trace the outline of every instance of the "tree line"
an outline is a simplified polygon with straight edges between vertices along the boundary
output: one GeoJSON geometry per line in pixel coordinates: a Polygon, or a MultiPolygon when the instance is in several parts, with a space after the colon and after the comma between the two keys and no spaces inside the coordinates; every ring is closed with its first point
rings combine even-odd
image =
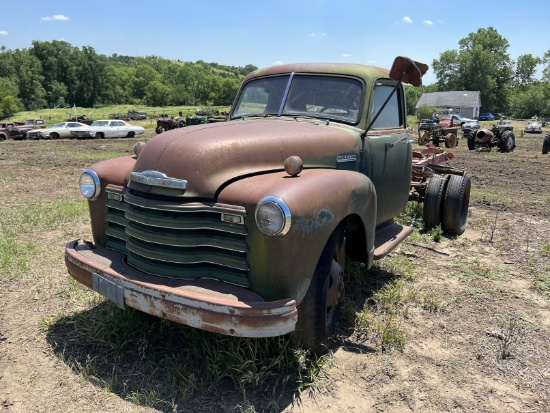
{"type": "Polygon", "coordinates": [[[550,49],[542,57],[529,54],[520,55],[514,62],[508,52],[509,42],[492,27],[479,29],[459,41],[458,49],[443,51],[432,65],[437,80],[434,84],[426,86],[422,89],[407,87],[407,104],[410,114],[415,113],[415,107],[422,92],[455,91],[467,90],[480,92],[482,107],[482,112],[502,113],[513,118],[529,118],[536,115],[550,117],[550,49]],[[541,69],[541,78],[537,79],[538,70],[541,69]]]}
{"type": "Polygon", "coordinates": [[[0,50],[0,111],[4,118],[22,110],[33,110],[66,106],[92,107],[96,105],[129,104],[144,104],[152,106],[196,106],[205,105],[226,106],[231,105],[244,76],[258,67],[250,64],[243,67],[226,66],[215,63],[207,63],[201,60],[194,63],[168,60],[157,56],[137,57],[115,55],[109,56],[99,54],[90,46],[77,48],[66,41],[33,41],[31,48],[10,50],[3,46],[0,50]]]}
{"type": "MultiPolygon", "coordinates": [[[[0,47],[0,113],[5,117],[22,110],[32,110],[65,106],[91,107],[101,104],[144,104],[152,106],[194,106],[205,105],[226,106],[231,105],[244,76],[258,67],[250,64],[243,67],[226,66],[215,63],[174,61],[155,56],[135,57],[114,54],[110,56],[99,54],[89,45],[78,49],[66,41],[33,41],[31,48],[11,50],[0,47]]],[[[458,49],[444,51],[431,64],[438,81],[422,88],[407,87],[407,104],[409,113],[414,115],[416,103],[423,92],[472,90],[481,91],[482,112],[500,113],[516,118],[527,118],[536,115],[550,117],[550,49],[541,57],[526,53],[513,62],[508,52],[509,42],[495,29],[491,27],[479,29],[459,41],[458,49]],[[541,79],[535,78],[540,67],[542,71],[541,79]]]]}

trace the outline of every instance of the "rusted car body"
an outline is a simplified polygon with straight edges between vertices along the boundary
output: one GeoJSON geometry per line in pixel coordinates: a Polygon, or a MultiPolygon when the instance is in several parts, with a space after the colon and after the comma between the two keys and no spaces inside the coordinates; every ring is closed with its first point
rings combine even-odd
{"type": "Polygon", "coordinates": [[[6,128],[7,136],[15,140],[21,140],[26,139],[26,133],[31,130],[36,129],[43,129],[47,127],[43,119],[28,119],[22,124],[18,124],[13,126],[9,126],[6,128]]]}
{"type": "Polygon", "coordinates": [[[282,65],[253,72],[245,79],[226,122],[203,124],[167,131],[135,147],[135,155],[100,162],[82,172],[80,188],[89,201],[93,241],[73,240],[66,246],[66,266],[75,279],[112,300],[121,308],[132,307],[150,314],[209,331],[236,336],[257,337],[276,336],[294,331],[304,347],[315,348],[334,332],[343,291],[344,256],[371,266],[374,260],[387,255],[413,230],[394,223],[392,219],[404,209],[409,199],[413,159],[410,138],[406,131],[406,109],[403,82],[418,85],[428,66],[400,57],[389,72],[378,67],[344,64],[312,64],[282,65]]]}

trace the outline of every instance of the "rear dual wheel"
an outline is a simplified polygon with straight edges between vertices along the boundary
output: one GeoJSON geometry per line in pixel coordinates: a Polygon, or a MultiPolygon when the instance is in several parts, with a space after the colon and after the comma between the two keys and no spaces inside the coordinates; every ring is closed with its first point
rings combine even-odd
{"type": "Polygon", "coordinates": [[[448,233],[460,235],[465,231],[467,220],[471,187],[471,180],[468,174],[464,172],[464,175],[434,175],[428,182],[424,201],[423,216],[425,226],[431,228],[441,225],[443,230],[448,233]]]}

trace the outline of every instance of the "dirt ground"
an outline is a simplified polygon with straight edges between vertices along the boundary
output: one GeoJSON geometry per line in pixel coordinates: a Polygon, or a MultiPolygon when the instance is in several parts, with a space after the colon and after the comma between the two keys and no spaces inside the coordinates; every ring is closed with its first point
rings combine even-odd
{"type": "MultiPolygon", "coordinates": [[[[404,351],[374,352],[351,334],[336,348],[331,366],[321,373],[316,391],[302,393],[300,401],[286,400],[278,411],[285,412],[550,412],[550,254],[541,251],[550,245],[550,156],[541,154],[543,135],[520,134],[525,122],[514,122],[518,148],[511,153],[467,151],[465,139],[460,141],[451,164],[468,170],[472,178],[472,194],[467,232],[458,238],[444,237],[440,243],[408,240],[394,253],[406,256],[415,266],[414,288],[430,292],[445,302],[444,311],[429,314],[422,309],[412,308],[406,321],[407,336],[404,351]],[[466,268],[480,269],[493,276],[474,276],[466,268]],[[509,357],[501,358],[503,350],[510,352],[509,357]]],[[[122,398],[74,371],[55,353],[46,337],[43,321],[63,315],[71,298],[59,293],[61,285],[69,281],[63,261],[63,249],[66,241],[80,236],[89,237],[88,222],[84,219],[73,227],[54,229],[33,242],[49,245],[49,252],[21,278],[0,283],[0,412],[145,412],[162,411],[141,406],[128,398],[122,398]]],[[[0,204],[14,208],[31,202],[81,199],[76,184],[81,170],[95,160],[87,154],[97,153],[100,160],[120,150],[130,153],[134,139],[94,141],[42,141],[0,142],[0,204]]],[[[215,411],[243,411],[242,405],[229,404],[215,411]]]]}

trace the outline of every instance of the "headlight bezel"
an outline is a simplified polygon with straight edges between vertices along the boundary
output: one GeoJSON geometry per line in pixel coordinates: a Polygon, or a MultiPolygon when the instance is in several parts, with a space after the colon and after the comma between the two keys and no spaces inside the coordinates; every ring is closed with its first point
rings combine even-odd
{"type": "Polygon", "coordinates": [[[274,237],[278,237],[286,235],[290,229],[291,225],[291,213],[290,209],[287,205],[281,198],[274,196],[266,196],[260,200],[256,206],[255,213],[255,219],[257,227],[263,234],[274,237]],[[276,210],[280,215],[281,225],[278,226],[277,231],[273,232],[266,231],[266,227],[260,224],[261,222],[262,206],[268,205],[275,206],[276,210]]]}
{"type": "Polygon", "coordinates": [[[100,196],[101,192],[101,183],[99,178],[96,172],[91,169],[87,168],[82,171],[79,180],[79,188],[81,193],[87,200],[92,201],[96,200],[100,196]],[[83,177],[87,175],[91,177],[93,183],[85,184],[82,183],[83,177]],[[88,189],[87,192],[84,188],[88,189]],[[86,194],[92,194],[89,196],[86,194]],[[93,190],[93,193],[90,192],[93,190]]]}

